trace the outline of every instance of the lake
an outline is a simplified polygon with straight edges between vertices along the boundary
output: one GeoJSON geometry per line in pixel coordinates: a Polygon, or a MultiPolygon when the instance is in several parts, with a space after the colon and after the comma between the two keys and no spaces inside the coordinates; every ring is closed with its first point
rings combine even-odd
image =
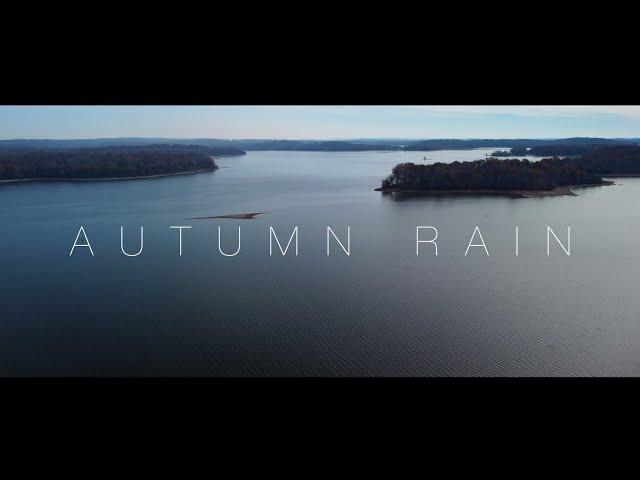
{"type": "Polygon", "coordinates": [[[640,179],[618,178],[614,186],[579,189],[576,197],[520,198],[477,196],[399,199],[373,191],[396,163],[475,160],[496,148],[461,151],[413,152],[249,152],[246,156],[217,159],[220,169],[209,173],[130,181],[30,183],[0,186],[1,254],[0,375],[159,376],[163,375],[340,376],[495,376],[640,375],[640,296],[635,289],[640,278],[640,223],[636,223],[640,179]],[[299,227],[299,255],[269,255],[269,226],[285,245],[295,225],[299,227]],[[438,257],[427,243],[416,257],[416,229],[418,225],[438,227],[438,257]],[[346,244],[347,225],[351,231],[351,256],[347,256],[335,241],[329,257],[325,250],[327,225],[346,244]],[[555,242],[546,255],[546,225],[550,225],[563,242],[571,225],[571,257],[555,242]],[[144,251],[139,257],[125,257],[120,251],[120,227],[124,225],[127,250],[139,249],[139,226],[144,225],[144,251]],[[254,220],[188,220],[194,217],[265,211],[254,220]],[[95,257],[85,247],[68,254],[81,224],[86,229],[95,257]],[[477,247],[464,254],[475,226],[480,228],[490,256],[477,247]],[[242,228],[240,253],[232,258],[218,253],[218,226],[225,251],[235,251],[238,225],[242,228]],[[183,256],[178,256],[178,234],[170,225],[191,225],[183,234],[183,256]],[[519,256],[514,254],[514,227],[519,226],[519,256]]]}

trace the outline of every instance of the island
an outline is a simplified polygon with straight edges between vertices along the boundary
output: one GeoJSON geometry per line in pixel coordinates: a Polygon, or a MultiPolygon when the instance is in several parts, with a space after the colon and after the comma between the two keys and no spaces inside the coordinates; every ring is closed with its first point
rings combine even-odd
{"type": "Polygon", "coordinates": [[[591,149],[579,157],[564,159],[564,161],[599,175],[607,177],[621,177],[640,176],[640,146],[634,145],[619,145],[621,146],[602,147],[591,149]]]}
{"type": "Polygon", "coordinates": [[[133,179],[213,171],[218,168],[213,158],[224,156],[244,155],[245,151],[232,147],[209,147],[194,145],[160,144],[138,146],[114,146],[95,148],[71,148],[43,149],[21,148],[0,150],[0,182],[4,183],[26,181],[61,180],[100,180],[133,179]]]}
{"type": "Polygon", "coordinates": [[[391,175],[382,181],[382,186],[375,190],[388,193],[423,194],[492,194],[516,196],[533,196],[572,195],[570,186],[605,185],[612,183],[602,179],[602,177],[559,159],[544,159],[536,162],[527,160],[511,159],[504,160],[490,158],[469,162],[437,163],[429,165],[425,164],[403,163],[394,167],[391,175]]]}
{"type": "Polygon", "coordinates": [[[524,197],[539,196],[572,195],[571,187],[583,187],[609,185],[614,183],[603,178],[640,176],[640,146],[636,145],[592,146],[577,156],[545,158],[538,161],[523,159],[508,159],[490,158],[468,162],[462,162],[426,164],[404,163],[395,166],[390,174],[376,190],[385,193],[418,194],[482,194],[505,195],[524,197]]]}

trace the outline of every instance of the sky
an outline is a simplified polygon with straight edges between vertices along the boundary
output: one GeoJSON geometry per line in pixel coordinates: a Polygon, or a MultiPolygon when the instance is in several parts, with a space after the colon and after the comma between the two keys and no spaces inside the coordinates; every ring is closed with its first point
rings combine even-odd
{"type": "Polygon", "coordinates": [[[25,138],[69,139],[76,138],[149,137],[194,138],[213,138],[342,139],[365,138],[554,138],[581,136],[604,137],[640,137],[640,106],[440,106],[0,106],[0,139],[25,138]]]}

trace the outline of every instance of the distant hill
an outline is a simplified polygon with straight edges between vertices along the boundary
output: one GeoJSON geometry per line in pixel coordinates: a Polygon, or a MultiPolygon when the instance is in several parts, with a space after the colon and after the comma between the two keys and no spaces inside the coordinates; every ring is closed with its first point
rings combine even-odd
{"type": "Polygon", "coordinates": [[[0,150],[35,149],[52,149],[95,148],[121,146],[140,146],[158,144],[193,145],[215,148],[231,148],[252,151],[278,150],[283,151],[392,151],[397,150],[420,151],[484,148],[522,148],[558,145],[574,146],[589,145],[614,145],[637,144],[640,139],[616,139],[581,137],[556,139],[440,139],[422,140],[388,139],[322,140],[243,139],[237,140],[196,138],[192,139],[153,138],[126,137],[128,138],[83,139],[58,140],[52,139],[26,139],[0,140],[0,150]]]}
{"type": "Polygon", "coordinates": [[[346,151],[399,150],[402,148],[398,145],[392,145],[377,143],[359,143],[348,141],[315,141],[281,140],[257,141],[252,142],[239,140],[239,143],[247,150],[260,151],[272,150],[285,151],[329,151],[342,152],[346,151]]]}
{"type": "Polygon", "coordinates": [[[157,144],[196,145],[214,148],[231,148],[256,151],[276,150],[285,151],[356,151],[379,150],[397,150],[401,148],[398,144],[390,145],[376,141],[372,142],[335,141],[295,140],[259,140],[189,139],[140,138],[130,138],[59,140],[45,139],[28,139],[0,140],[0,150],[7,149],[26,149],[97,148],[113,146],[139,146],[157,144]]]}
{"type": "Polygon", "coordinates": [[[216,148],[231,148],[244,150],[233,141],[228,140],[208,139],[184,139],[150,138],[127,137],[125,138],[81,139],[22,139],[0,140],[0,150],[35,149],[64,149],[87,148],[119,147],[142,146],[157,145],[161,144],[166,145],[192,145],[216,148]]]}
{"type": "Polygon", "coordinates": [[[525,149],[529,147],[562,145],[567,146],[598,145],[614,145],[637,144],[639,139],[616,139],[581,137],[573,137],[575,138],[551,139],[471,139],[467,140],[449,139],[423,140],[406,145],[405,150],[416,151],[422,151],[450,149],[496,148],[503,147],[525,149]]]}

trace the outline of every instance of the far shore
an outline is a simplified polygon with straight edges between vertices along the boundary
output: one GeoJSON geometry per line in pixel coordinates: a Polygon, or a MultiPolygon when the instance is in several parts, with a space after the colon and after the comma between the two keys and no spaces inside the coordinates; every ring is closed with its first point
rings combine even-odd
{"type": "Polygon", "coordinates": [[[413,195],[418,196],[456,196],[460,195],[465,196],[481,195],[502,196],[521,198],[556,197],[557,196],[577,196],[572,189],[614,185],[613,181],[603,181],[602,183],[592,184],[564,186],[558,187],[551,190],[508,190],[486,189],[469,189],[435,190],[406,190],[395,188],[388,189],[378,188],[374,190],[384,193],[413,195]]]}

